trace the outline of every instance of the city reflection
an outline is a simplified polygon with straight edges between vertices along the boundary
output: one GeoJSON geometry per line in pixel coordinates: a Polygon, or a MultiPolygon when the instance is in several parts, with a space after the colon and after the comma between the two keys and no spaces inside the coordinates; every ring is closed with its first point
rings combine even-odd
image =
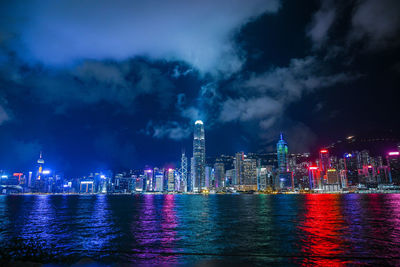
{"type": "Polygon", "coordinates": [[[330,194],[313,195],[309,194],[305,196],[305,209],[304,220],[299,227],[302,231],[301,235],[303,236],[301,244],[302,265],[329,266],[341,266],[347,263],[341,256],[345,253],[346,248],[345,243],[342,238],[342,234],[344,229],[344,222],[340,207],[340,195],[330,194]]]}
{"type": "Polygon", "coordinates": [[[42,241],[47,243],[53,239],[57,237],[57,235],[53,235],[52,233],[57,230],[53,228],[58,226],[54,225],[55,216],[55,212],[51,205],[50,200],[51,196],[45,195],[39,195],[34,197],[33,202],[33,206],[29,214],[26,219],[24,227],[22,227],[20,236],[24,239],[29,240],[42,241]]]}
{"type": "Polygon", "coordinates": [[[176,259],[176,255],[171,255],[175,252],[174,248],[174,244],[176,237],[176,233],[175,229],[177,226],[176,216],[174,208],[175,202],[174,195],[156,196],[158,195],[143,195],[143,200],[138,221],[132,228],[135,240],[139,244],[132,250],[138,255],[133,255],[132,259],[135,261],[139,258],[141,259],[140,263],[146,262],[147,264],[174,263],[176,259]]]}

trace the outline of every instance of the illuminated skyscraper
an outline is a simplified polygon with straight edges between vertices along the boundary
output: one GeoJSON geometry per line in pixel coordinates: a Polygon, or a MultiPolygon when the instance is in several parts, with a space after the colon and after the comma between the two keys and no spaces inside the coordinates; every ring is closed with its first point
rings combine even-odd
{"type": "Polygon", "coordinates": [[[195,192],[200,192],[205,186],[205,141],[204,126],[202,120],[197,120],[195,123],[194,131],[193,150],[193,154],[194,164],[193,168],[194,188],[193,188],[195,192]]]}
{"type": "Polygon", "coordinates": [[[175,191],[175,173],[174,169],[170,168],[169,170],[168,168],[167,175],[167,180],[168,178],[167,186],[167,190],[170,192],[175,191]]]}
{"type": "Polygon", "coordinates": [[[330,167],[329,151],[327,149],[324,149],[320,150],[319,164],[320,170],[322,173],[322,175],[326,175],[327,173],[327,171],[330,167]]]}
{"type": "Polygon", "coordinates": [[[288,146],[286,142],[283,139],[282,133],[281,132],[280,139],[277,144],[277,158],[278,162],[279,180],[279,187],[282,189],[291,187],[293,189],[294,186],[292,174],[289,172],[288,151],[288,146]]]}
{"type": "Polygon", "coordinates": [[[235,154],[234,164],[235,174],[232,185],[238,185],[243,184],[242,173],[243,175],[243,168],[244,152],[239,152],[235,154]]]}
{"type": "Polygon", "coordinates": [[[394,183],[396,185],[400,185],[400,152],[398,151],[392,151],[394,152],[389,152],[387,156],[387,160],[390,170],[390,174],[389,172],[390,178],[390,182],[394,183]]]}
{"type": "Polygon", "coordinates": [[[220,162],[216,162],[214,165],[215,186],[215,188],[222,188],[226,186],[225,183],[225,169],[224,164],[220,162]]]}
{"type": "Polygon", "coordinates": [[[280,139],[277,144],[277,152],[278,164],[278,168],[280,173],[284,173],[288,172],[288,146],[287,144],[283,139],[282,133],[280,136],[280,139]]]}
{"type": "Polygon", "coordinates": [[[38,165],[37,180],[40,180],[41,178],[41,177],[43,170],[44,160],[42,156],[42,152],[40,152],[40,155],[38,160],[37,161],[38,165]]]}
{"type": "Polygon", "coordinates": [[[181,167],[179,171],[180,181],[181,179],[180,187],[179,191],[186,192],[187,192],[188,186],[188,177],[187,172],[188,174],[187,163],[187,158],[185,154],[185,152],[183,152],[181,158],[181,167]]]}
{"type": "Polygon", "coordinates": [[[245,158],[243,161],[243,170],[242,174],[243,178],[243,184],[241,184],[241,189],[245,191],[257,190],[257,161],[254,159],[249,158],[245,158]]]}

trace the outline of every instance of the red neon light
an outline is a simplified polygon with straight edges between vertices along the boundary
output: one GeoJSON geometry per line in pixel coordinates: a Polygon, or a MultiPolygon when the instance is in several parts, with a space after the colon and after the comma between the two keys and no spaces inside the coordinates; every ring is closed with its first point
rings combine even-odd
{"type": "Polygon", "coordinates": [[[319,153],[328,153],[328,150],[324,149],[319,151],[321,152],[319,153]]]}
{"type": "Polygon", "coordinates": [[[389,152],[388,155],[390,156],[399,155],[400,153],[400,152],[396,151],[394,152],[389,152]]]}
{"type": "Polygon", "coordinates": [[[13,173],[13,176],[22,176],[24,174],[22,173],[13,173]]]}

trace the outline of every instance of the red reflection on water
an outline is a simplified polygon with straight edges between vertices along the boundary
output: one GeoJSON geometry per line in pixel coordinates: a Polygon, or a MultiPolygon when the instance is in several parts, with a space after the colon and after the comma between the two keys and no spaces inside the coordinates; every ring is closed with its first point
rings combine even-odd
{"type": "Polygon", "coordinates": [[[330,266],[341,266],[348,263],[339,257],[344,254],[345,246],[341,236],[344,225],[343,217],[340,209],[339,200],[340,195],[330,194],[326,194],[314,195],[310,194],[305,196],[305,205],[306,209],[304,223],[299,227],[302,231],[301,235],[304,235],[302,242],[301,253],[305,256],[301,265],[330,266]]]}

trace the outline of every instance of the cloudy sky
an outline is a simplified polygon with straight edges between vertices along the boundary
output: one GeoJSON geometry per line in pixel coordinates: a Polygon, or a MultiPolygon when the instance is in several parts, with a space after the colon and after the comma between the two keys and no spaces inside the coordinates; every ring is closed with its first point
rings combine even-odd
{"type": "Polygon", "coordinates": [[[83,175],[90,171],[105,169],[141,168],[145,165],[160,166],[176,163],[183,148],[191,155],[192,126],[195,120],[202,119],[206,127],[206,151],[210,155],[239,152],[266,152],[273,151],[279,132],[283,131],[292,152],[309,151],[349,134],[372,131],[378,129],[399,132],[400,44],[400,4],[399,0],[313,1],[308,2],[271,0],[135,1],[70,0],[66,1],[15,1],[0,1],[0,169],[25,170],[32,168],[41,149],[49,166],[71,175],[83,175]]]}

